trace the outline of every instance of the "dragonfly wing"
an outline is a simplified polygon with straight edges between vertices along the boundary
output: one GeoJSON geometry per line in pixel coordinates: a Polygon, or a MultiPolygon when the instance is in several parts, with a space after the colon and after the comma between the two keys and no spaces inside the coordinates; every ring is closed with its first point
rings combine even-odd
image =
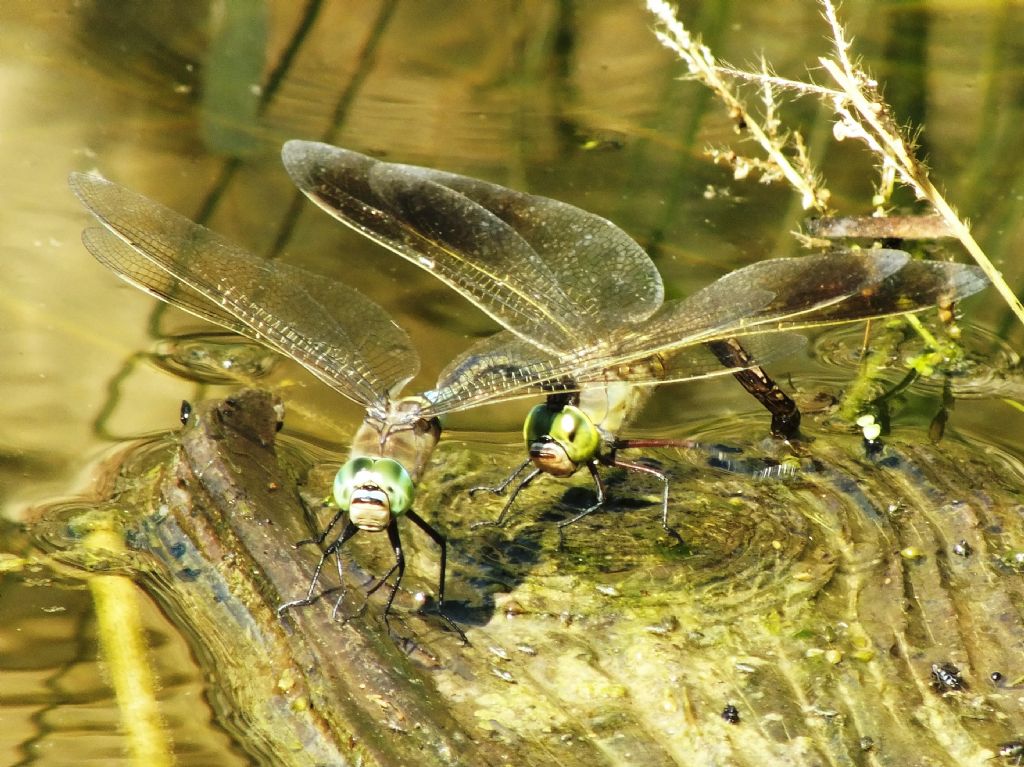
{"type": "Polygon", "coordinates": [[[332,216],[437,276],[518,336],[556,352],[595,342],[611,328],[649,316],[663,301],[663,286],[656,268],[638,244],[607,220],[562,202],[522,193],[468,177],[414,166],[387,163],[337,147],[313,142],[289,141],[281,151],[284,164],[298,187],[332,216]]]}
{"type": "Polygon", "coordinates": [[[841,302],[823,307],[814,311],[779,320],[768,319],[769,331],[775,327],[794,329],[822,326],[920,311],[933,306],[947,305],[979,292],[990,284],[979,267],[948,262],[911,260],[902,268],[876,285],[858,291],[841,302]]]}
{"type": "Polygon", "coordinates": [[[395,173],[400,176],[418,175],[463,195],[502,220],[521,236],[541,259],[563,292],[569,296],[576,314],[576,323],[592,323],[592,336],[597,336],[624,323],[638,321],[656,311],[664,301],[664,289],[660,273],[645,251],[628,235],[609,220],[564,202],[545,197],[523,193],[477,179],[446,172],[406,165],[394,165],[395,173]]]}
{"type": "Polygon", "coordinates": [[[223,327],[231,331],[251,338],[254,331],[234,316],[155,265],[107,229],[99,227],[89,227],[82,232],[82,241],[87,250],[102,264],[122,279],[135,287],[200,318],[223,327]]]}
{"type": "MultiPolygon", "coordinates": [[[[274,337],[257,331],[183,282],[157,266],[107,229],[92,227],[83,231],[82,240],[88,251],[101,263],[127,282],[155,297],[203,319],[258,342],[286,356],[295,356],[292,351],[281,347],[274,337]]],[[[301,277],[305,277],[311,290],[319,289],[324,281],[321,277],[303,272],[295,284],[301,284],[301,277]]],[[[388,369],[387,362],[380,358],[384,350],[377,350],[377,360],[372,364],[381,374],[388,369]]],[[[330,361],[324,360],[323,366],[329,365],[330,361]]]]}
{"type": "MultiPolygon", "coordinates": [[[[742,322],[754,324],[768,317],[794,316],[818,311],[846,302],[851,296],[873,288],[903,268],[910,260],[909,254],[896,250],[852,251],[841,250],[795,258],[771,259],[755,263],[730,273],[675,304],[684,317],[715,312],[718,305],[731,303],[734,297],[754,292],[771,293],[773,297],[747,316],[737,318],[742,322]]],[[[660,316],[670,322],[675,309],[666,306],[660,316]]]]}
{"type": "MultiPolygon", "coordinates": [[[[616,374],[607,372],[614,366],[628,372],[631,362],[653,356],[643,346],[631,344],[644,338],[641,331],[645,324],[621,326],[595,343],[561,353],[550,353],[518,338],[509,332],[499,333],[476,343],[442,373],[434,390],[425,395],[432,404],[432,413],[437,415],[482,404],[502,401],[558,389],[575,390],[589,381],[602,381],[616,374]]],[[[675,349],[701,343],[701,339],[714,337],[722,324],[732,327],[775,298],[771,292],[751,289],[716,307],[704,301],[693,301],[687,322],[682,322],[682,312],[674,312],[675,349]]],[[[632,374],[638,374],[643,367],[637,365],[632,374]]],[[[718,363],[722,373],[732,372],[718,363]]]]}
{"type": "Polygon", "coordinates": [[[222,237],[167,208],[96,175],[72,174],[70,184],[81,201],[120,242],[116,247],[109,238],[86,234],[85,243],[92,253],[125,280],[176,306],[265,344],[295,359],[337,391],[367,406],[384,407],[389,393],[416,374],[419,363],[408,337],[381,308],[355,290],[293,266],[257,258],[222,237]]]}
{"type": "Polygon", "coordinates": [[[750,359],[741,364],[727,366],[702,342],[663,355],[649,356],[608,368],[591,368],[581,373],[578,366],[565,364],[507,333],[498,333],[475,344],[446,368],[439,378],[436,391],[460,388],[468,393],[462,399],[472,397],[473,386],[478,391],[498,382],[506,382],[508,386],[495,393],[494,400],[500,400],[560,390],[571,390],[594,384],[621,381],[650,385],[699,379],[734,373],[783,358],[806,347],[808,338],[794,331],[746,336],[741,343],[750,359]]]}
{"type": "Polygon", "coordinates": [[[698,342],[736,338],[745,344],[752,335],[804,329],[884,317],[923,310],[939,303],[958,300],[982,289],[988,283],[978,267],[951,263],[913,261],[902,251],[873,251],[862,253],[848,252],[762,262],[734,272],[688,298],[667,304],[646,322],[621,333],[615,349],[599,348],[578,351],[579,377],[658,353],[667,355],[698,342]],[[767,286],[772,297],[750,312],[732,312],[732,319],[719,323],[708,322],[706,314],[727,299],[756,295],[767,286]],[[812,288],[798,284],[801,272],[812,281],[812,288]],[[790,273],[786,279],[778,278],[777,268],[790,273]]]}
{"type": "Polygon", "coordinates": [[[540,370],[539,366],[546,363],[554,367],[556,357],[528,342],[524,341],[508,331],[501,331],[479,340],[444,368],[438,377],[437,388],[442,389],[463,382],[462,386],[467,386],[480,375],[487,379],[496,375],[510,380],[521,379],[522,384],[538,392],[550,387],[540,370]],[[523,374],[528,371],[534,374],[528,377],[523,374]]]}
{"type": "Polygon", "coordinates": [[[434,390],[424,395],[431,402],[430,413],[438,415],[482,404],[489,404],[561,390],[566,391],[578,390],[589,386],[623,381],[640,385],[654,385],[728,375],[788,356],[806,347],[807,339],[801,334],[784,332],[747,336],[742,341],[743,349],[750,357],[742,364],[727,366],[706,346],[701,343],[675,350],[670,353],[639,358],[610,367],[580,368],[585,362],[573,363],[546,353],[506,332],[496,334],[475,344],[442,372],[434,390]]]}
{"type": "MultiPolygon", "coordinates": [[[[622,326],[595,343],[562,353],[553,353],[539,348],[507,331],[497,333],[474,344],[442,372],[434,389],[424,395],[431,404],[430,413],[438,415],[479,405],[509,400],[548,391],[577,389],[589,382],[605,381],[616,374],[608,371],[613,365],[647,383],[650,374],[639,375],[643,365],[629,366],[630,362],[652,356],[637,346],[629,353],[623,352],[630,338],[636,337],[639,325],[622,326]]],[[[732,326],[774,298],[773,293],[751,289],[734,297],[731,302],[708,311],[704,302],[694,302],[690,327],[685,332],[680,324],[677,330],[688,333],[694,339],[681,347],[699,343],[703,336],[711,337],[722,323],[732,326]]],[[[722,373],[732,372],[716,363],[722,373]]],[[[703,371],[692,377],[704,377],[703,371]]]]}
{"type": "MultiPolygon", "coordinates": [[[[893,272],[892,267],[901,261],[899,251],[876,251],[862,272],[863,278],[859,288],[843,295],[838,284],[829,277],[829,269],[820,270],[815,267],[840,265],[844,257],[824,265],[816,256],[787,261],[808,261],[813,272],[822,276],[827,288],[819,292],[791,291],[788,298],[784,283],[760,280],[753,284],[777,289],[775,298],[760,310],[742,318],[741,322],[722,326],[703,336],[707,340],[737,339],[752,359],[750,365],[723,370],[730,373],[772,361],[797,351],[806,344],[806,338],[795,331],[916,312],[965,298],[985,288],[989,283],[982,270],[974,266],[943,262],[907,260],[893,272]],[[837,299],[825,299],[828,290],[837,290],[837,299]],[[887,275],[875,284],[873,275],[887,275]]],[[[669,343],[657,357],[625,362],[625,369],[599,368],[577,374],[579,382],[608,379],[648,383],[689,380],[721,374],[713,368],[715,359],[704,345],[674,347],[669,343]]],[[[644,340],[634,338],[633,342],[653,349],[667,333],[654,326],[644,340]]],[[[689,331],[692,345],[692,323],[684,323],[684,335],[689,331]]],[[[672,313],[673,307],[667,305],[666,314],[672,313]]]]}
{"type": "Polygon", "coordinates": [[[580,386],[624,381],[640,385],[658,385],[664,383],[691,381],[731,374],[773,362],[803,350],[807,345],[807,338],[796,331],[746,336],[738,339],[746,355],[744,360],[728,366],[703,343],[679,348],[669,352],[639,358],[606,368],[593,368],[576,376],[576,381],[580,386]]]}
{"type": "Polygon", "coordinates": [[[474,344],[445,368],[440,375],[434,389],[422,395],[430,404],[425,414],[439,415],[485,404],[489,404],[529,396],[553,389],[571,367],[565,364],[565,357],[545,351],[507,331],[501,331],[474,344]]]}
{"type": "Polygon", "coordinates": [[[911,261],[902,251],[873,251],[866,253],[843,252],[761,262],[733,272],[688,298],[667,304],[645,322],[623,327],[599,343],[557,356],[506,341],[498,335],[477,345],[450,367],[431,396],[436,407],[454,409],[517,397],[558,386],[576,387],[612,380],[651,384],[736,372],[741,368],[720,367],[700,344],[735,337],[752,353],[751,367],[797,350],[804,342],[784,332],[919,311],[940,302],[958,300],[982,289],[987,283],[979,268],[951,263],[911,261]]]}

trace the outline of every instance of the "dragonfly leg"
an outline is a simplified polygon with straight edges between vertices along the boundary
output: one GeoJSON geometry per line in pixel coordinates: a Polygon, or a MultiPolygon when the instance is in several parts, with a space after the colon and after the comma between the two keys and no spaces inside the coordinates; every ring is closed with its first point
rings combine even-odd
{"type": "MultiPolygon", "coordinates": [[[[508,515],[519,493],[533,481],[538,476],[542,473],[541,469],[535,468],[519,483],[510,495],[501,511],[496,519],[492,520],[475,522],[471,525],[471,529],[476,529],[483,526],[503,527],[507,520],[508,515]]],[[[521,471],[523,467],[517,470],[517,474],[521,471]]]]}
{"type": "MultiPolygon", "coordinates": [[[[369,598],[384,585],[393,573],[398,569],[399,573],[391,592],[384,615],[385,623],[390,631],[387,615],[398,588],[399,583],[404,572],[404,556],[401,550],[401,544],[398,534],[396,522],[393,518],[388,527],[389,538],[396,553],[396,563],[365,592],[363,600],[359,607],[353,613],[340,615],[342,622],[346,623],[351,620],[362,615],[367,609],[369,598]],[[392,537],[392,527],[395,531],[392,537]]],[[[341,597],[335,603],[332,613],[332,620],[336,620],[340,613],[341,597]]]]}
{"type": "Polygon", "coordinates": [[[438,546],[440,550],[440,566],[438,590],[438,613],[445,622],[458,633],[464,644],[469,645],[467,637],[463,631],[444,611],[447,551],[447,538],[411,509],[406,511],[406,516],[433,540],[438,546]]]}
{"type": "Polygon", "coordinates": [[[344,574],[343,561],[339,550],[335,555],[335,561],[340,585],[339,594],[332,609],[332,621],[335,618],[340,604],[344,597],[346,592],[344,574]]]}
{"type": "MultiPolygon", "coordinates": [[[[340,550],[343,544],[358,532],[358,528],[350,520],[346,525],[341,535],[323,551],[316,567],[305,597],[282,604],[277,608],[277,613],[280,618],[289,608],[310,605],[323,594],[314,594],[324,565],[330,556],[335,555],[337,559],[337,564],[340,576],[342,572],[340,550]]],[[[341,582],[342,596],[344,595],[344,579],[341,582]]],[[[336,612],[341,596],[335,606],[336,612]]]]}
{"type": "Polygon", "coordinates": [[[667,475],[663,472],[650,466],[630,461],[626,461],[614,456],[610,465],[641,473],[647,474],[658,478],[663,485],[662,494],[662,528],[681,544],[685,543],[679,533],[668,524],[669,496],[669,480],[667,475]]]}
{"type": "Polygon", "coordinates": [[[692,449],[699,446],[700,443],[695,440],[686,439],[684,440],[655,438],[653,439],[615,439],[612,446],[615,451],[625,449],[648,448],[671,448],[692,449]]]}
{"type": "Polygon", "coordinates": [[[367,593],[367,598],[382,585],[397,568],[397,575],[390,591],[383,613],[383,619],[389,635],[393,634],[389,620],[389,614],[405,571],[405,560],[396,519],[392,518],[387,529],[390,542],[396,558],[396,562],[385,576],[372,588],[367,593]]]}
{"type": "Polygon", "coordinates": [[[343,510],[339,509],[322,532],[313,538],[303,539],[295,543],[293,547],[298,547],[310,544],[322,545],[331,531],[344,514],[343,510]]]}
{"type": "Polygon", "coordinates": [[[564,528],[577,522],[595,511],[604,505],[607,496],[604,483],[598,471],[596,460],[586,463],[587,467],[595,483],[597,498],[596,502],[569,519],[558,523],[559,541],[559,548],[562,548],[564,541],[564,528]]]}
{"type": "Polygon", "coordinates": [[[479,492],[485,491],[495,495],[499,495],[505,492],[509,485],[531,464],[531,460],[528,459],[523,462],[497,486],[478,486],[470,488],[468,491],[471,497],[479,492]]]}

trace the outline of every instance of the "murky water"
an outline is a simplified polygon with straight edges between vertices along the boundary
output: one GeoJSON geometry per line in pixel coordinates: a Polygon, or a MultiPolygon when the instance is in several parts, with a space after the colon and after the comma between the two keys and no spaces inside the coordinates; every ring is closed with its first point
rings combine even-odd
{"type": "MultiPolygon", "coordinates": [[[[674,297],[760,258],[796,254],[801,211],[789,189],[736,180],[705,157],[704,148],[737,142],[733,122],[652,37],[652,19],[633,3],[231,2],[6,2],[0,10],[0,157],[0,234],[6,270],[0,289],[0,501],[3,511],[0,613],[0,764],[127,763],[125,735],[98,643],[92,590],[79,561],[21,567],[14,557],[75,548],[75,520],[98,503],[110,514],[130,495],[121,461],[147,471],[173,452],[180,400],[222,395],[239,383],[271,387],[287,401],[286,446],[296,467],[338,455],[360,412],[297,368],[152,303],[98,266],[78,242],[87,218],[66,187],[68,171],[95,169],[202,222],[251,249],[342,278],[386,307],[420,348],[425,370],[410,388],[428,386],[444,364],[494,325],[430,278],[339,226],[297,196],[276,155],[286,138],[321,139],[391,159],[442,168],[572,202],[615,221],[652,253],[674,297]],[[46,510],[47,526],[30,539],[21,525],[46,510]]],[[[637,435],[696,436],[705,448],[656,454],[674,477],[679,524],[695,553],[677,557],[658,544],[654,490],[632,477],[613,481],[617,516],[570,530],[561,553],[550,521],[590,498],[585,483],[570,491],[551,481],[533,490],[508,532],[472,532],[468,523],[501,507],[470,504],[462,491],[476,481],[493,481],[518,460],[519,405],[468,413],[455,419],[435,483],[455,499],[437,503],[432,517],[453,536],[451,594],[477,635],[463,662],[450,646],[432,682],[474,739],[515,742],[510,732],[562,759],[573,742],[580,762],[645,763],[745,763],[823,753],[855,732],[885,732],[902,703],[947,745],[828,751],[831,763],[893,763],[911,753],[923,764],[967,763],[1024,728],[1011,697],[956,699],[957,710],[931,699],[921,665],[907,662],[923,702],[884,697],[884,711],[846,710],[843,726],[827,712],[866,686],[865,675],[824,660],[815,679],[799,661],[838,648],[848,659],[872,643],[906,598],[949,598],[974,625],[1019,623],[1015,559],[1024,542],[1009,519],[1020,490],[1023,414],[1003,400],[1019,400],[1021,331],[992,291],[965,304],[970,365],[951,385],[956,402],[935,458],[926,433],[941,407],[942,384],[922,381],[892,401],[890,414],[899,458],[883,482],[859,456],[859,440],[840,425],[809,417],[811,459],[832,465],[803,479],[756,484],[729,458],[732,473],[708,468],[716,444],[756,462],[772,456],[765,415],[736,387],[722,381],[665,388],[634,427],[637,435]],[[888,493],[934,501],[963,495],[963,485],[937,491],[935,477],[968,471],[988,482],[972,502],[990,568],[965,574],[920,565],[873,594],[881,607],[850,630],[867,561],[914,562],[889,555],[921,544],[922,522],[908,523],[880,500],[888,493]],[[492,665],[520,681],[465,686],[481,696],[475,711],[459,686],[490,646],[512,648],[492,665]],[[729,699],[758,722],[756,739],[695,727],[729,699]],[[659,675],[701,692],[647,699],[659,675]],[[757,641],[730,652],[728,626],[745,626],[757,641]],[[818,519],[795,510],[801,495],[826,498],[818,519]],[[485,624],[496,608],[534,619],[485,624]],[[562,614],[569,632],[553,644],[546,628],[562,614]],[[645,651],[632,669],[620,643],[645,651]],[[604,650],[592,640],[603,630],[618,638],[604,650]],[[780,624],[794,644],[766,640],[780,624]],[[800,690],[793,697],[772,698],[773,685],[800,690]],[[983,610],[963,607],[973,589],[983,610]],[[974,706],[985,726],[965,725],[974,706]]],[[[864,2],[843,9],[859,49],[902,118],[927,124],[921,140],[934,173],[1013,287],[1024,285],[1021,172],[1024,9],[1015,3],[917,5],[864,2]]],[[[165,721],[181,764],[274,763],[276,751],[247,736],[205,632],[188,621],[180,595],[154,575],[137,594],[165,721]]],[[[743,65],[763,52],[780,73],[798,78],[828,49],[815,3],[687,3],[682,15],[726,60],[743,65]]],[[[797,392],[807,412],[841,394],[856,374],[861,332],[831,332],[773,371],[797,392]]],[[[827,115],[804,102],[792,107],[842,213],[870,210],[871,160],[853,142],[833,143],[827,115]]],[[[904,651],[935,640],[975,674],[1015,673],[989,643],[944,636],[929,614],[900,628],[904,651]]],[[[427,542],[412,546],[411,585],[431,592],[435,560],[427,542]]],[[[373,571],[388,553],[373,544],[354,547],[359,565],[373,571]]],[[[889,660],[865,673],[900,676],[907,669],[889,660]]],[[[947,515],[929,530],[976,529],[947,515]]]]}

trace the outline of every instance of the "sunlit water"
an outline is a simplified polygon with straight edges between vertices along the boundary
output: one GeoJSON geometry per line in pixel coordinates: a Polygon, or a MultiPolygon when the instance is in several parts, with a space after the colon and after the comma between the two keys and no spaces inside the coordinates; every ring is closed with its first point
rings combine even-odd
{"type": "MultiPolygon", "coordinates": [[[[248,344],[208,336],[209,329],[172,311],[165,312],[96,265],[77,240],[87,218],[66,189],[68,171],[93,169],[206,223],[261,255],[278,255],[342,279],[379,301],[413,337],[425,364],[409,391],[427,388],[445,363],[493,325],[420,271],[362,240],[299,200],[275,155],[288,138],[323,139],[391,159],[443,168],[572,202],[613,220],[650,250],[675,297],[758,258],[794,254],[801,211],[786,188],[735,180],[704,158],[703,148],[735,141],[733,124],[655,41],[649,17],[631,3],[504,6],[440,3],[209,4],[25,3],[0,8],[0,147],[6,179],[0,189],[0,234],[6,270],[0,289],[0,501],[4,509],[3,552],[15,555],[75,548],[65,521],[107,499],[120,460],[170,449],[163,436],[178,428],[179,402],[224,394],[240,383],[273,387],[286,399],[286,443],[298,464],[337,459],[360,413],[300,370],[248,344]],[[31,541],[19,524],[43,515],[48,519],[31,541]]],[[[650,504],[657,491],[634,478],[616,479],[609,488],[622,502],[604,532],[597,517],[569,530],[560,554],[551,523],[592,496],[584,480],[571,491],[550,480],[522,499],[517,535],[470,531],[465,493],[438,517],[454,540],[452,595],[472,607],[498,600],[528,572],[525,600],[550,606],[572,578],[597,575],[607,593],[636,597],[637,611],[656,610],[666,592],[647,593],[651,581],[701,595],[682,622],[716,627],[737,619],[757,589],[782,602],[799,594],[771,587],[799,572],[799,593],[813,592],[832,576],[832,563],[816,561],[809,522],[786,505],[794,480],[779,478],[764,509],[743,505],[743,483],[781,457],[766,436],[767,420],[728,379],[664,389],[632,428],[633,435],[694,437],[701,447],[655,455],[677,483],[719,493],[710,525],[680,490],[677,523],[698,554],[676,560],[650,549],[650,504]]],[[[1020,68],[1019,8],[945,3],[940,11],[866,4],[846,9],[856,43],[904,118],[927,121],[923,142],[932,167],[1012,286],[1021,284],[1020,68]]],[[[0,764],[117,764],[126,759],[117,706],[100,660],[88,582],[72,567],[32,566],[3,574],[0,606],[0,764]]],[[[1022,414],[1003,400],[1020,401],[1019,330],[991,291],[965,305],[968,362],[950,386],[956,400],[943,437],[967,453],[988,457],[1019,488],[1022,414]]],[[[166,721],[182,764],[242,764],[261,758],[238,747],[236,725],[215,716],[206,660],[156,590],[138,593],[166,721]]],[[[728,61],[751,62],[763,51],[785,75],[800,76],[826,48],[813,3],[707,3],[685,8],[684,16],[728,61]]],[[[861,328],[831,331],[815,339],[805,356],[780,362],[773,372],[799,397],[812,436],[838,435],[850,451],[859,445],[856,430],[829,417],[860,364],[861,328]]],[[[471,470],[479,481],[497,481],[519,459],[519,404],[457,416],[439,462],[477,456],[471,470]]],[[[867,212],[873,178],[869,161],[852,143],[828,144],[829,124],[808,104],[794,108],[842,213],[867,212]]],[[[893,437],[922,444],[941,404],[941,381],[921,381],[892,403],[893,437]]],[[[383,556],[371,541],[354,548],[369,569],[383,556]]],[[[876,394],[898,383],[905,372],[896,358],[876,394]]],[[[432,576],[414,572],[411,585],[430,591],[432,576]]],[[[576,607],[583,616],[603,605],[585,601],[576,607]]]]}

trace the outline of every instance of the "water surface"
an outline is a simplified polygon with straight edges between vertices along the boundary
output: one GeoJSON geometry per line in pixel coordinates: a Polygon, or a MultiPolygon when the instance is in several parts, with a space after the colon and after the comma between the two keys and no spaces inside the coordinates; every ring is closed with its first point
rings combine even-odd
{"type": "MultiPolygon", "coordinates": [[[[179,400],[225,393],[237,381],[278,388],[289,409],[285,435],[308,460],[336,454],[355,425],[359,411],[292,366],[246,347],[202,336],[208,329],[123,285],[89,258],[77,239],[88,218],[65,186],[68,171],[93,169],[209,225],[261,255],[279,257],[342,278],[382,304],[412,334],[424,360],[421,388],[473,338],[492,332],[493,324],[423,273],[362,240],[299,199],[276,156],[286,138],[320,139],[394,160],[442,168],[572,202],[614,220],[650,251],[674,297],[759,258],[798,254],[799,203],[786,188],[736,180],[707,159],[704,148],[737,142],[733,122],[652,37],[652,19],[633,3],[247,2],[138,4],[10,1],[0,11],[0,153],[6,179],[0,188],[0,236],[6,272],[0,287],[0,502],[4,515],[4,550],[21,556],[31,549],[19,525],[46,504],[64,500],[67,514],[109,494],[110,468],[127,449],[152,449],[178,425],[179,400]]],[[[866,1],[843,9],[859,51],[903,119],[927,126],[920,140],[934,174],[1013,287],[1022,285],[1022,76],[1021,7],[1012,3],[893,4],[866,1]]],[[[83,753],[112,764],[124,753],[113,696],[99,665],[90,592],[73,571],[28,570],[5,576],[0,597],[2,668],[0,763],[79,764],[83,753]]],[[[1023,416],[1000,398],[1020,399],[1014,351],[1022,333],[992,292],[965,305],[967,345],[991,368],[963,385],[944,438],[965,456],[988,456],[1010,486],[1019,488],[1023,416]]],[[[724,59],[743,65],[764,54],[781,74],[802,78],[828,46],[815,4],[784,1],[687,3],[682,15],[724,59]]],[[[174,620],[139,592],[166,713],[182,764],[234,764],[260,759],[241,750],[214,713],[202,655],[174,620]]],[[[734,442],[767,433],[767,419],[741,391],[723,381],[668,388],[657,396],[635,430],[734,442]]],[[[797,103],[786,115],[804,129],[841,214],[870,211],[871,159],[856,144],[831,142],[828,116],[813,103],[797,103]]],[[[812,345],[819,357],[787,360],[774,371],[810,402],[839,394],[856,373],[857,332],[812,345]]],[[[452,424],[457,448],[487,443],[479,470],[492,479],[516,459],[519,406],[463,415],[452,424]]],[[[476,538],[443,511],[441,518],[467,551],[455,568],[456,594],[494,589],[494,569],[535,537],[476,538]],[[474,576],[476,555],[499,558],[485,576],[474,576]]],[[[899,438],[927,445],[927,426],[939,408],[940,384],[914,388],[896,404],[892,423],[899,438]]],[[[564,560],[545,553],[538,571],[594,572],[594,559],[572,550],[564,560]]],[[[523,510],[536,519],[562,498],[557,486],[523,510]]],[[[700,475],[676,455],[660,455],[684,478],[700,475]]],[[[692,569],[720,573],[698,556],[692,569]]],[[[687,510],[689,533],[700,539],[700,528],[687,510]]]]}

